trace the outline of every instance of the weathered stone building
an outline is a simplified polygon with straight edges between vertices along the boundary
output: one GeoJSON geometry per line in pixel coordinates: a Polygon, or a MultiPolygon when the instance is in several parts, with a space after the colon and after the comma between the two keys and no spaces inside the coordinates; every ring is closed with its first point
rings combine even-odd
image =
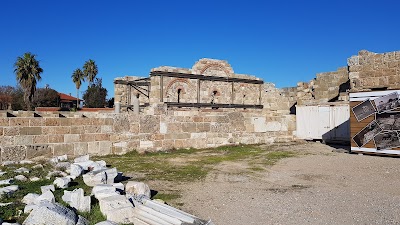
{"type": "Polygon", "coordinates": [[[123,110],[132,106],[134,101],[139,101],[143,105],[165,103],[169,106],[184,106],[188,107],[190,102],[192,107],[202,107],[211,106],[215,108],[223,108],[227,107],[236,108],[262,108],[263,81],[253,76],[241,74],[235,74],[231,66],[226,61],[210,59],[201,59],[193,65],[191,69],[171,67],[164,66],[152,69],[148,78],[129,77],[117,78],[114,80],[115,86],[115,102],[119,102],[123,110]]]}
{"type": "Polygon", "coordinates": [[[0,160],[18,160],[40,156],[96,154],[119,154],[134,150],[141,152],[165,150],[176,148],[204,148],[232,144],[255,144],[294,140],[296,129],[296,105],[328,104],[335,101],[347,102],[349,89],[353,91],[392,89],[400,89],[400,52],[378,54],[360,50],[359,55],[348,58],[348,66],[340,68],[337,71],[317,74],[315,79],[308,82],[300,82],[294,87],[280,89],[253,76],[234,73],[232,67],[225,61],[209,59],[201,59],[190,69],[170,67],[165,66],[152,69],[149,77],[124,77],[115,79],[115,101],[120,103],[122,113],[91,113],[87,112],[69,113],[21,112],[3,111],[0,115],[0,160]],[[140,102],[140,113],[133,113],[130,109],[136,103],[140,102]]]}

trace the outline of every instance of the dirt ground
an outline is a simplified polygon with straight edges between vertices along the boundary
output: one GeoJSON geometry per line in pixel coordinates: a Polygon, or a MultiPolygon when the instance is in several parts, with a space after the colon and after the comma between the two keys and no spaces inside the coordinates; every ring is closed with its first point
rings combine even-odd
{"type": "Polygon", "coordinates": [[[279,148],[302,153],[298,156],[284,159],[273,166],[267,167],[264,171],[248,172],[246,168],[245,162],[228,162],[218,165],[207,177],[205,181],[179,185],[175,188],[183,194],[180,201],[184,203],[181,208],[186,211],[205,219],[210,218],[217,225],[250,225],[281,224],[400,224],[400,162],[398,158],[349,154],[344,153],[337,149],[318,143],[311,142],[302,144],[282,146],[279,148]]]}

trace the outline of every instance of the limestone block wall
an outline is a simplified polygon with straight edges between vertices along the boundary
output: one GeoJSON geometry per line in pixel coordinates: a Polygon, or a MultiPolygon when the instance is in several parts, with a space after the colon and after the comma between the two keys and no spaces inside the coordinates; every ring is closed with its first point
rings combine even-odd
{"type": "Polygon", "coordinates": [[[198,109],[178,108],[170,110],[161,105],[153,111],[147,111],[147,115],[140,115],[139,138],[139,142],[136,148],[140,151],[144,151],[165,150],[173,148],[186,148],[190,147],[199,148],[215,147],[220,145],[237,144],[241,143],[246,144],[250,144],[269,143],[275,141],[286,141],[293,140],[293,133],[295,129],[295,118],[292,114],[282,117],[280,113],[276,113],[275,116],[265,114],[264,110],[256,109],[252,110],[234,109],[225,110],[221,109],[198,109]],[[281,122],[284,125],[276,125],[281,122]]]}
{"type": "Polygon", "coordinates": [[[380,54],[362,50],[355,56],[350,57],[348,60],[350,84],[351,86],[351,91],[369,91],[376,88],[399,89],[400,87],[400,51],[389,52],[380,54]]]}
{"type": "Polygon", "coordinates": [[[295,88],[291,88],[279,89],[274,87],[276,86],[272,83],[266,83],[265,85],[264,83],[264,88],[262,98],[262,104],[264,105],[264,109],[268,112],[269,111],[285,111],[289,112],[286,114],[289,114],[290,109],[296,102],[297,101],[296,96],[297,93],[295,88]]]}
{"type": "Polygon", "coordinates": [[[151,77],[151,83],[150,87],[149,102],[151,104],[156,104],[162,102],[161,98],[160,100],[161,84],[161,77],[151,77]]]}
{"type": "Polygon", "coordinates": [[[53,155],[59,155],[66,154],[70,155],[95,154],[108,154],[112,153],[112,145],[111,140],[113,135],[113,118],[72,118],[40,117],[4,117],[0,119],[0,135],[1,161],[14,160],[21,160],[27,158],[33,158],[39,156],[49,157],[53,155]]]}
{"type": "Polygon", "coordinates": [[[281,96],[282,96],[288,99],[290,107],[297,103],[297,88],[295,87],[286,87],[281,89],[281,96]]]}
{"type": "Polygon", "coordinates": [[[343,100],[340,93],[345,93],[350,88],[348,84],[349,82],[349,75],[347,67],[341,67],[336,71],[330,72],[326,72],[317,74],[316,78],[307,83],[305,82],[297,82],[297,104],[301,105],[312,104],[319,104],[328,102],[332,101],[343,100]]]}
{"type": "MultiPolygon", "coordinates": [[[[163,90],[164,94],[163,95],[163,101],[168,102],[178,102],[178,95],[179,97],[179,102],[184,103],[193,103],[197,102],[197,81],[192,79],[177,78],[171,77],[163,77],[163,85],[164,83],[163,90]]],[[[156,77],[152,77],[151,79],[152,79],[156,77]]]]}
{"type": "Polygon", "coordinates": [[[230,104],[232,101],[232,85],[231,83],[223,82],[212,81],[202,80],[200,84],[200,103],[211,103],[212,101],[217,104],[219,103],[226,104],[230,104]]]}
{"type": "Polygon", "coordinates": [[[327,102],[335,98],[339,95],[340,91],[340,86],[343,85],[349,80],[347,67],[342,67],[337,70],[338,71],[330,72],[326,72],[317,74],[316,80],[312,86],[315,99],[323,102],[327,102]]]}
{"type": "Polygon", "coordinates": [[[261,103],[260,102],[260,91],[262,91],[262,85],[260,88],[260,84],[239,83],[235,83],[234,86],[234,94],[233,103],[236,104],[243,104],[252,105],[263,104],[261,103]]]}
{"type": "Polygon", "coordinates": [[[67,116],[59,117],[46,116],[42,117],[27,116],[21,117],[0,117],[0,157],[1,161],[28,159],[38,157],[50,157],[64,154],[76,156],[86,154],[98,155],[111,154],[120,154],[135,150],[141,152],[167,150],[174,148],[204,148],[232,144],[252,144],[269,143],[275,141],[292,141],[295,123],[295,117],[283,110],[268,113],[264,110],[258,109],[168,109],[163,103],[146,108],[145,112],[139,115],[135,115],[127,112],[118,114],[112,113],[90,113],[74,115],[70,112],[67,116]]]}

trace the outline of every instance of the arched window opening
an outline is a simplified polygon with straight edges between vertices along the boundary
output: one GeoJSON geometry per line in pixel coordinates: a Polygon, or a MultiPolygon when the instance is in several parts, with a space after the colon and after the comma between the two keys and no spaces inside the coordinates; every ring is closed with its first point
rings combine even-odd
{"type": "Polygon", "coordinates": [[[178,89],[177,92],[178,96],[177,94],[177,102],[180,103],[180,100],[182,89],[178,89]]]}
{"type": "Polygon", "coordinates": [[[218,92],[217,91],[213,91],[211,95],[211,104],[215,104],[215,96],[216,96],[218,92]]]}

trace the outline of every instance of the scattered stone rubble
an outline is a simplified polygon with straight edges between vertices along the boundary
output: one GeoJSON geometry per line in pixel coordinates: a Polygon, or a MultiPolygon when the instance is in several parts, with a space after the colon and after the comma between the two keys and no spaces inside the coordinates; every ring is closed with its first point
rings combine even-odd
{"type": "MultiPolygon", "coordinates": [[[[66,162],[67,156],[60,156],[52,158],[50,162],[57,169],[63,169],[69,173],[58,171],[50,171],[46,178],[50,179],[54,176],[62,176],[55,178],[53,185],[48,185],[40,187],[42,194],[28,193],[21,201],[25,204],[24,213],[29,214],[23,223],[25,225],[49,224],[72,225],[88,225],[89,221],[85,218],[77,214],[76,211],[85,212],[90,212],[92,195],[99,203],[100,211],[108,220],[97,223],[96,225],[114,225],[119,224],[152,225],[214,225],[211,221],[206,221],[170,206],[160,201],[150,199],[151,193],[149,186],[143,182],[129,181],[124,185],[121,181],[122,173],[118,172],[116,168],[107,168],[105,161],[91,161],[88,154],[75,159],[73,163],[66,162]],[[66,207],[56,201],[53,193],[57,188],[64,189],[70,186],[70,182],[82,175],[85,184],[92,188],[91,196],[85,196],[83,188],[78,188],[71,191],[64,190],[64,194],[61,199],[71,207],[66,207]]],[[[11,195],[20,188],[16,184],[0,188],[0,196],[4,194],[11,195]]],[[[0,180],[0,184],[8,184],[12,183],[13,179],[0,180]]],[[[19,168],[18,173],[29,173],[29,170],[25,168],[19,168]]],[[[1,203],[1,205],[7,205],[13,203],[1,203]]],[[[36,168],[44,168],[39,164],[36,168]]],[[[5,175],[0,170],[0,176],[5,175]]],[[[2,220],[0,217],[0,225],[2,220]]],[[[35,179],[31,177],[30,180],[35,179]]]]}

